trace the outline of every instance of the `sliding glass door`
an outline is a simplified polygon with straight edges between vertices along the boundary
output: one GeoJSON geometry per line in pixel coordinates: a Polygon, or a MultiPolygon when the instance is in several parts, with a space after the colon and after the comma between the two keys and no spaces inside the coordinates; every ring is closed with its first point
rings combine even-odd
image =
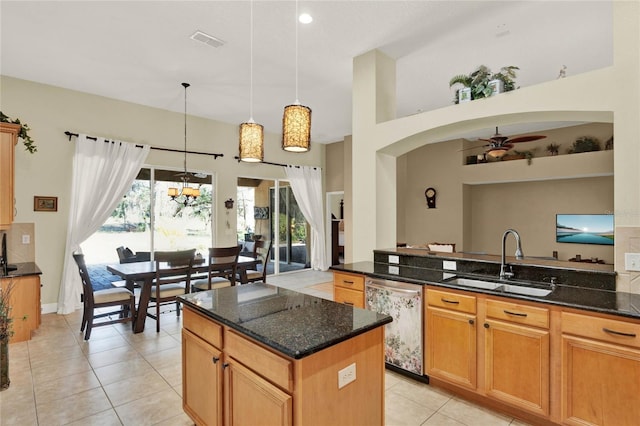
{"type": "Polygon", "coordinates": [[[239,178],[237,193],[237,228],[238,240],[240,244],[249,243],[256,239],[270,240],[273,245],[271,261],[268,266],[268,274],[309,268],[309,227],[299,208],[287,181],[250,178],[239,178]]]}

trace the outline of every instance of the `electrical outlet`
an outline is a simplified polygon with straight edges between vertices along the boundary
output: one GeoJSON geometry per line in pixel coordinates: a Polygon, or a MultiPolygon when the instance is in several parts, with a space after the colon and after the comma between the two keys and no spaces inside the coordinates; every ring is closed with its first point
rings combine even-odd
{"type": "Polygon", "coordinates": [[[446,270],[456,270],[456,262],[454,261],[443,261],[443,269],[446,270]]]}
{"type": "Polygon", "coordinates": [[[22,244],[30,244],[30,235],[28,234],[23,234],[22,237],[22,244]]]}
{"type": "Polygon", "coordinates": [[[628,271],[640,271],[640,253],[625,253],[625,269],[628,271]]]}
{"type": "Polygon", "coordinates": [[[353,363],[338,372],[338,388],[340,389],[352,382],[356,380],[356,365],[357,364],[353,363]]]}

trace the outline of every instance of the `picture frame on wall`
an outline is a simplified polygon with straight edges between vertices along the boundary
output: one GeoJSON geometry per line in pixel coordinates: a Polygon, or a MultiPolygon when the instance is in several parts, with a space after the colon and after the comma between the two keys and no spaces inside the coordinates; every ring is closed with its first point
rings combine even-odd
{"type": "Polygon", "coordinates": [[[254,207],[254,219],[269,219],[269,207],[254,207]]]}
{"type": "Polygon", "coordinates": [[[46,196],[34,196],[34,211],[53,212],[57,212],[58,197],[46,196]]]}

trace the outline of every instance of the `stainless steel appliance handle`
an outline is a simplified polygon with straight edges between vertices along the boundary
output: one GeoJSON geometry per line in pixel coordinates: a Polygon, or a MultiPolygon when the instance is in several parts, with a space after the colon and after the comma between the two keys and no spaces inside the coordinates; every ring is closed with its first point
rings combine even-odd
{"type": "Polygon", "coordinates": [[[371,282],[367,282],[364,286],[383,290],[393,289],[393,291],[395,291],[410,294],[419,294],[422,292],[419,290],[414,290],[406,289],[390,286],[372,284],[371,282]]]}

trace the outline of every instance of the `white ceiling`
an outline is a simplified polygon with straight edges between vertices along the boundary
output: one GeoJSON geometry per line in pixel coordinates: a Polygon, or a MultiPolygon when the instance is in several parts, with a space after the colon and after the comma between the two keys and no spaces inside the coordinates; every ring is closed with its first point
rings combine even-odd
{"type": "MultiPolygon", "coordinates": [[[[312,108],[312,142],[326,143],[338,141],[351,133],[351,104],[352,58],[376,48],[397,59],[397,117],[449,106],[455,91],[447,86],[452,75],[468,73],[483,63],[495,71],[506,65],[520,66],[517,85],[528,86],[557,78],[561,67],[566,64],[568,76],[612,65],[612,2],[604,1],[298,1],[298,10],[312,14],[314,21],[307,25],[298,24],[299,101],[312,108]]],[[[0,0],[1,36],[0,73],[10,76],[178,112],[184,109],[182,81],[189,82],[188,114],[238,124],[250,118],[250,1],[10,1],[0,0]],[[216,49],[189,38],[197,29],[227,42],[216,49]]],[[[254,20],[253,65],[254,96],[253,118],[269,132],[280,134],[283,107],[296,101],[295,84],[295,1],[253,1],[254,20]]],[[[493,127],[480,134],[469,136],[490,137],[493,127]]],[[[501,126],[502,134],[516,129],[501,126]]]]}

